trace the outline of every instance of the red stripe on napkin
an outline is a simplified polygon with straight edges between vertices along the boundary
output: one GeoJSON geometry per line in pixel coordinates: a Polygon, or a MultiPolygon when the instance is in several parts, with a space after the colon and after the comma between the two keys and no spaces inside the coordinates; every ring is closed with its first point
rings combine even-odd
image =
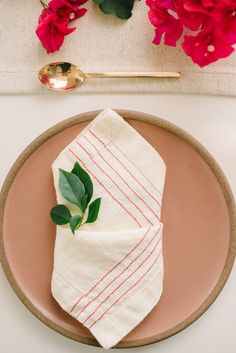
{"type": "Polygon", "coordinates": [[[99,283],[104,279],[116,268],[127,258],[131,255],[134,251],[143,241],[145,239],[151,228],[150,226],[146,231],[144,235],[141,239],[130,251],[127,255],[123,258],[113,267],[98,280],[95,284],[86,294],[81,296],[79,299],[74,305],[70,311],[70,314],[79,303],[82,299],[83,298],[87,297],[91,292],[92,290],[96,288],[99,283]]]}
{"type": "Polygon", "coordinates": [[[118,200],[106,187],[89,169],[84,163],[76,154],[77,153],[73,152],[69,147],[68,151],[70,151],[74,156],[75,157],[80,161],[83,166],[93,177],[107,192],[126,212],[130,215],[139,227],[143,227],[141,225],[134,215],[118,200]]]}
{"type": "MultiPolygon", "coordinates": [[[[99,305],[83,322],[84,325],[87,321],[88,321],[90,317],[92,317],[103,304],[119,289],[123,284],[139,270],[139,268],[143,266],[147,261],[153,253],[157,247],[160,242],[161,238],[161,236],[159,239],[152,250],[148,255],[134,271],[127,277],[111,292],[99,305]]],[[[156,235],[158,234],[158,230],[155,234],[156,235]]]]}
{"type": "Polygon", "coordinates": [[[160,230],[161,226],[162,225],[160,225],[157,231],[151,239],[143,250],[127,265],[117,276],[113,278],[111,282],[106,285],[98,294],[95,298],[91,299],[83,309],[77,314],[76,318],[78,318],[79,315],[91,304],[109,287],[114,281],[118,278],[134,263],[146,250],[151,244],[152,242],[158,234],[160,230]]]}
{"type": "MultiPolygon", "coordinates": [[[[91,157],[91,159],[93,162],[102,173],[114,184],[117,188],[126,198],[141,214],[147,221],[149,224],[153,225],[147,218],[145,214],[143,212],[130,198],[120,187],[114,180],[95,160],[91,157]]],[[[84,146],[77,141],[76,142],[90,157],[91,155],[84,146]]]]}
{"type": "Polygon", "coordinates": [[[158,260],[160,256],[162,250],[162,248],[158,254],[158,255],[154,261],[145,273],[129,288],[113,303],[111,305],[103,314],[88,327],[90,330],[92,326],[93,326],[104,317],[105,314],[121,300],[124,296],[140,282],[147,274],[152,268],[158,260]]]}
{"type": "MultiPolygon", "coordinates": [[[[141,196],[137,194],[137,193],[126,181],[113,167],[102,155],[94,144],[85,136],[82,137],[85,138],[87,142],[91,144],[97,152],[98,154],[109,167],[116,173],[125,184],[136,196],[137,197],[144,203],[149,210],[153,213],[155,217],[159,220],[159,218],[155,212],[152,209],[141,196]]],[[[153,225],[152,222],[151,222],[147,219],[145,215],[144,214],[145,219],[151,224],[153,225]]]]}
{"type": "MultiPolygon", "coordinates": [[[[151,194],[137,178],[132,174],[119,158],[115,155],[112,152],[104,142],[90,129],[89,128],[89,132],[101,143],[114,158],[120,163],[123,167],[131,176],[143,189],[159,206],[160,208],[161,206],[161,205],[159,201],[151,194]]],[[[161,192],[157,189],[156,189],[160,195],[161,196],[162,196],[161,192]]]]}

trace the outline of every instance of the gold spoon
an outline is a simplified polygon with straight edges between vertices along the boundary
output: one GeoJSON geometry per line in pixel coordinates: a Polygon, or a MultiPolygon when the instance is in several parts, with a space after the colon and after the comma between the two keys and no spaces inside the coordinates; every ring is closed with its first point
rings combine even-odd
{"type": "Polygon", "coordinates": [[[89,78],[135,78],[140,77],[151,78],[179,78],[181,73],[175,72],[133,72],[93,73],[83,73],[79,68],[72,64],[67,62],[54,62],[46,65],[39,70],[38,76],[40,81],[47,87],[54,90],[61,91],[67,91],[72,90],[82,85],[85,80],[89,78]]]}

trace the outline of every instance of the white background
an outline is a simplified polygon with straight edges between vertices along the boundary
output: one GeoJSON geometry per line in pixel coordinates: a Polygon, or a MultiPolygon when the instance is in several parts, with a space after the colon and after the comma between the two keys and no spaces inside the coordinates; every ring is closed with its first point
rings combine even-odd
{"type": "MultiPolygon", "coordinates": [[[[227,176],[236,197],[236,99],[232,97],[180,95],[157,94],[141,95],[102,95],[47,94],[43,95],[0,96],[1,117],[0,138],[0,183],[1,185],[9,169],[22,150],[36,137],[45,130],[56,123],[79,113],[108,107],[135,110],[153,114],[166,119],[185,129],[200,141],[212,154],[221,166],[227,176]]],[[[140,353],[236,353],[236,343],[235,339],[236,329],[236,265],[233,270],[225,287],[216,301],[204,315],[189,327],[177,335],[162,342],[145,347],[135,348],[135,352],[140,353]]],[[[14,293],[7,281],[1,268],[0,270],[0,353],[95,353],[99,349],[75,342],[64,337],[51,330],[32,315],[21,303],[14,293]]],[[[122,350],[122,353],[131,352],[131,350],[122,350]]]]}

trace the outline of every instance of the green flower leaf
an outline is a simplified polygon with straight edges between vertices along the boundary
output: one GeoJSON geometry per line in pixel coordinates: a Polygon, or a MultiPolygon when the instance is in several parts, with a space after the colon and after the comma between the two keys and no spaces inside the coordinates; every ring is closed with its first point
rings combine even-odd
{"type": "Polygon", "coordinates": [[[78,162],[76,162],[71,172],[72,173],[78,176],[84,186],[86,195],[86,206],[87,206],[91,199],[93,194],[93,184],[89,175],[80,165],[78,162]]]}
{"type": "Polygon", "coordinates": [[[94,0],[95,3],[99,4],[100,9],[106,14],[112,14],[116,16],[121,19],[129,19],[132,15],[132,11],[134,4],[134,0],[94,0]]]}
{"type": "Polygon", "coordinates": [[[89,206],[89,210],[87,219],[85,223],[91,223],[95,222],[98,216],[99,211],[101,202],[101,198],[98,198],[94,200],[89,206]]]}
{"type": "Polygon", "coordinates": [[[83,216],[78,215],[74,215],[76,216],[71,217],[70,222],[70,227],[73,234],[74,234],[76,229],[78,228],[81,223],[83,218],[81,217],[83,216]]]}
{"type": "Polygon", "coordinates": [[[71,218],[71,214],[69,210],[65,205],[61,204],[52,208],[50,214],[52,220],[55,224],[60,225],[64,225],[69,223],[71,218]]]}
{"type": "Polygon", "coordinates": [[[59,185],[59,189],[61,193],[62,196],[68,201],[77,206],[84,212],[86,208],[86,200],[85,189],[83,184],[80,180],[78,176],[74,174],[61,169],[60,168],[59,185]]]}

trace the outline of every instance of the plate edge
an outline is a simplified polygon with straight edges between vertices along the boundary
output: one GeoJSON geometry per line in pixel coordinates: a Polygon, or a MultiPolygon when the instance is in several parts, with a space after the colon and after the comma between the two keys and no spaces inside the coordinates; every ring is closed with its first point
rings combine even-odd
{"type": "MultiPolygon", "coordinates": [[[[196,311],[194,312],[184,320],[175,326],[157,335],[138,340],[122,341],[113,348],[132,348],[151,344],[163,340],[176,334],[190,325],[202,315],[216,299],[223,288],[230,274],[236,255],[236,214],[234,198],[229,184],[221,168],[213,157],[204,146],[188,133],[174,124],[155,116],[140,112],[125,110],[113,109],[125,119],[132,120],[137,120],[152,124],[164,129],[180,138],[186,142],[194,149],[195,149],[206,162],[213,172],[217,179],[222,189],[227,205],[230,221],[230,237],[228,251],[224,267],[217,283],[209,295],[196,311]]],[[[41,134],[26,147],[14,163],[7,175],[3,184],[0,195],[0,260],[6,276],[9,282],[16,294],[27,308],[40,320],[52,329],[65,336],[79,342],[94,346],[99,346],[98,342],[92,338],[88,338],[74,334],[67,330],[56,324],[41,313],[26,296],[18,285],[16,280],[10,268],[5,251],[3,237],[3,221],[5,204],[9,190],[17,174],[21,167],[27,159],[39,146],[50,138],[62,131],[80,123],[91,120],[102,111],[100,110],[82,113],[58,123],[41,134]]]]}

